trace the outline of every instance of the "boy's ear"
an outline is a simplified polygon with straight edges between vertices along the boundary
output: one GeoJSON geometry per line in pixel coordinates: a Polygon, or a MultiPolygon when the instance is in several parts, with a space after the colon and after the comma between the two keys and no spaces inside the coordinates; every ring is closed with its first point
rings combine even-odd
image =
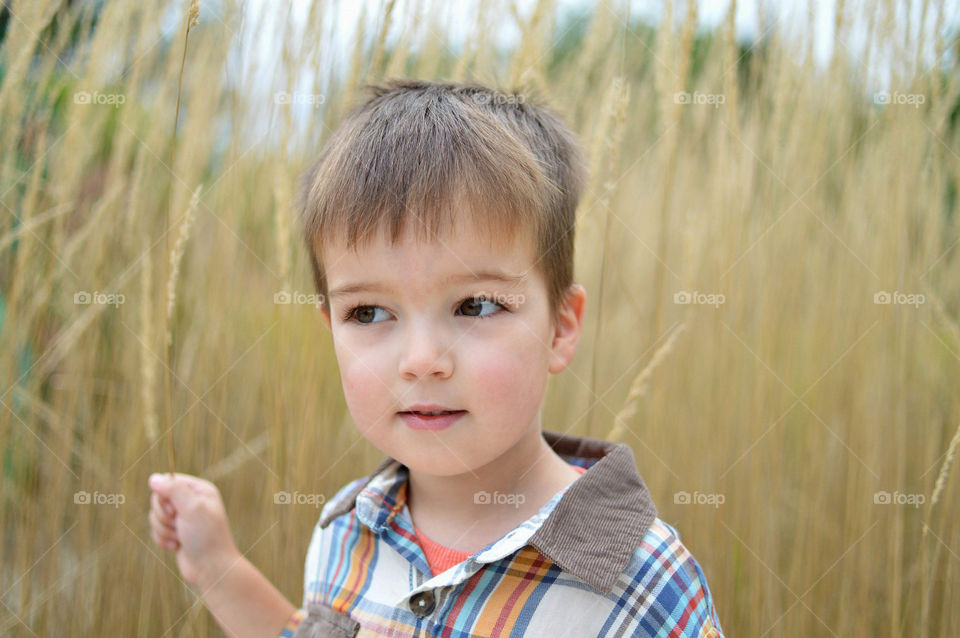
{"type": "Polygon", "coordinates": [[[559,317],[555,323],[550,356],[549,371],[555,374],[563,371],[570,363],[574,355],[582,329],[586,295],[585,289],[579,284],[574,283],[568,288],[565,299],[561,304],[559,311],[559,317]]]}
{"type": "Polygon", "coordinates": [[[331,325],[329,312],[322,305],[318,305],[319,308],[322,314],[328,329],[331,329],[331,325]]]}

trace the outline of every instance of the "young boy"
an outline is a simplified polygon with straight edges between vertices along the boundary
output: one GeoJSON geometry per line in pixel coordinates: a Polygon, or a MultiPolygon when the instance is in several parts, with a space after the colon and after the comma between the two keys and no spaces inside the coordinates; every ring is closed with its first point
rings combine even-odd
{"type": "Polygon", "coordinates": [[[370,475],[349,482],[324,506],[307,552],[302,609],[295,609],[236,549],[216,486],[187,475],[151,475],[153,541],[176,552],[179,568],[229,635],[248,636],[723,636],[705,576],[672,527],[660,520],[628,446],[569,434],[573,421],[542,429],[540,408],[549,373],[561,373],[573,359],[582,326],[586,291],[572,281],[575,210],[586,177],[581,155],[570,131],[546,108],[475,85],[396,81],[374,88],[368,100],[348,114],[305,177],[303,203],[305,237],[325,322],[331,331],[349,412],[361,433],[387,457],[370,475]]]}

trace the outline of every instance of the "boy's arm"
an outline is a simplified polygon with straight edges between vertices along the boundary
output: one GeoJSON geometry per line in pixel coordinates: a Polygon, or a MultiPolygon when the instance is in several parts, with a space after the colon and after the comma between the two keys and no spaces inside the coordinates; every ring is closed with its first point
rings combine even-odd
{"type": "Polygon", "coordinates": [[[203,602],[228,637],[235,638],[273,638],[279,636],[297,610],[254,565],[242,556],[237,556],[234,562],[230,565],[215,580],[212,575],[203,578],[198,584],[203,602]]]}
{"type": "Polygon", "coordinates": [[[184,580],[199,593],[204,603],[226,634],[232,638],[277,638],[293,618],[296,609],[240,552],[234,543],[219,490],[211,482],[190,475],[178,474],[172,477],[166,474],[155,474],[150,477],[150,486],[153,491],[149,516],[154,541],[157,545],[176,552],[177,563],[184,580]]]}

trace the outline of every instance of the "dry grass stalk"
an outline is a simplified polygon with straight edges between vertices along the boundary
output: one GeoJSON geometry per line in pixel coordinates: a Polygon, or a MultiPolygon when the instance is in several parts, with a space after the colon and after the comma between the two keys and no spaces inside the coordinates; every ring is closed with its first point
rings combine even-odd
{"type": "Polygon", "coordinates": [[[179,271],[185,248],[195,216],[195,211],[199,204],[199,200],[202,184],[197,187],[192,195],[187,209],[181,219],[178,235],[174,246],[169,255],[169,274],[166,287],[167,293],[166,318],[167,331],[165,347],[170,347],[172,343],[172,330],[169,326],[172,321],[176,298],[176,290],[179,271]]]}
{"type": "MultiPolygon", "coordinates": [[[[618,165],[619,153],[626,120],[626,112],[629,101],[629,87],[622,77],[615,77],[612,81],[604,101],[605,107],[604,111],[605,115],[599,124],[603,134],[595,138],[599,142],[596,148],[603,148],[602,157],[599,151],[589,160],[594,168],[594,183],[603,178],[600,194],[596,196],[591,196],[588,210],[593,209],[595,203],[599,203],[605,217],[598,291],[599,307],[603,308],[607,256],[610,251],[610,232],[612,212],[609,205],[611,195],[615,185],[614,172],[618,165]],[[608,136],[607,130],[613,130],[608,136]]],[[[599,367],[600,347],[595,347],[593,353],[593,363],[591,367],[591,389],[595,394],[597,383],[597,371],[599,367]]],[[[601,344],[602,321],[597,321],[594,339],[595,344],[601,344]]],[[[588,421],[588,431],[592,431],[593,417],[595,412],[591,409],[588,421]]]]}
{"type": "MultiPolygon", "coordinates": [[[[452,75],[453,82],[464,82],[468,70],[475,62],[479,50],[483,43],[482,39],[486,29],[480,28],[468,36],[464,43],[463,54],[458,58],[456,66],[452,75]]],[[[478,8],[475,18],[478,24],[483,24],[486,13],[482,8],[478,8]]]]}
{"type": "Polygon", "coordinates": [[[412,16],[408,20],[408,24],[402,29],[399,41],[396,47],[392,52],[388,61],[385,76],[388,77],[398,77],[405,74],[405,69],[409,59],[411,51],[411,42],[415,39],[415,35],[421,27],[422,15],[424,8],[424,4],[417,4],[412,10],[412,16]]]}
{"type": "MultiPolygon", "coordinates": [[[[151,444],[157,439],[157,417],[155,401],[156,358],[148,347],[141,347],[141,397],[143,408],[145,433],[151,444]]],[[[141,270],[141,301],[140,305],[141,337],[142,344],[152,344],[154,339],[153,320],[153,312],[154,306],[152,299],[151,268],[149,250],[145,250],[144,255],[146,262],[141,270]]],[[[148,240],[143,239],[144,246],[149,246],[148,240]]]]}
{"type": "Polygon", "coordinates": [[[377,42],[370,68],[370,75],[373,77],[380,77],[380,68],[386,45],[386,39],[391,24],[391,20],[396,0],[388,0],[388,2],[383,15],[381,27],[377,37],[377,42]]]}
{"type": "Polygon", "coordinates": [[[646,393],[649,387],[649,382],[655,369],[663,362],[671,351],[678,336],[685,328],[685,323],[680,323],[673,331],[665,343],[655,351],[646,367],[634,378],[623,407],[615,418],[614,426],[605,438],[610,441],[619,441],[626,429],[626,424],[636,413],[640,400],[646,393]]]}
{"type": "MultiPolygon", "coordinates": [[[[931,510],[938,502],[944,487],[946,479],[956,455],[957,449],[960,444],[960,424],[958,427],[948,446],[946,456],[937,477],[931,497],[929,509],[931,510]]],[[[924,535],[927,531],[926,524],[924,527],[924,535]]]]}
{"type": "Polygon", "coordinates": [[[279,269],[278,274],[281,280],[282,290],[290,290],[288,278],[290,267],[290,253],[291,213],[290,186],[284,182],[281,171],[276,171],[274,175],[274,196],[276,231],[276,247],[278,255],[279,269]]]}
{"type": "MultiPolygon", "coordinates": [[[[676,92],[683,91],[689,74],[692,60],[692,50],[697,22],[697,2],[687,2],[687,12],[680,39],[679,59],[676,69],[676,88],[672,95],[658,95],[659,100],[665,100],[669,110],[667,129],[665,133],[666,163],[665,175],[660,194],[657,253],[658,259],[654,266],[654,278],[652,291],[654,306],[651,316],[651,334],[660,334],[662,322],[665,270],[664,265],[668,260],[668,239],[671,231],[669,214],[673,195],[673,186],[679,154],[679,123],[684,105],[675,98],[676,92]]],[[[665,25],[668,31],[672,29],[672,25],[665,25]]],[[[670,43],[668,38],[664,43],[670,43]]]]}
{"type": "MultiPolygon", "coordinates": [[[[174,117],[173,128],[171,136],[169,160],[167,166],[170,173],[167,197],[168,201],[167,214],[164,227],[165,253],[169,254],[170,210],[174,204],[172,195],[174,174],[173,172],[176,143],[177,124],[179,117],[182,87],[182,81],[190,30],[199,24],[199,0],[191,0],[188,11],[183,48],[178,76],[177,96],[174,117]]],[[[170,383],[170,347],[172,343],[172,338],[169,323],[169,317],[171,313],[174,294],[170,285],[176,273],[171,273],[168,268],[164,278],[168,283],[168,311],[165,315],[164,325],[165,345],[163,349],[164,369],[165,404],[166,408],[165,412],[168,437],[168,455],[171,475],[173,475],[175,466],[172,430],[173,422],[170,383]]]]}
{"type": "Polygon", "coordinates": [[[72,209],[69,204],[62,204],[53,207],[40,213],[35,217],[30,218],[25,221],[21,217],[21,223],[16,229],[8,232],[0,237],[0,252],[16,241],[20,241],[28,234],[32,234],[44,224],[59,217],[72,209]]]}
{"type": "Polygon", "coordinates": [[[341,110],[347,107],[352,101],[356,92],[362,68],[365,46],[367,19],[367,3],[364,3],[361,9],[360,17],[357,23],[357,29],[351,61],[350,70],[346,80],[347,84],[342,96],[341,110]]]}
{"type": "MultiPolygon", "coordinates": [[[[929,636],[930,612],[934,576],[939,565],[943,546],[943,541],[936,543],[932,560],[928,559],[929,551],[929,546],[927,542],[922,543],[921,560],[920,565],[924,571],[923,584],[921,595],[921,609],[919,635],[924,637],[929,636]]],[[[933,508],[939,499],[955,457],[960,440],[960,424],[957,429],[949,444],[944,461],[938,474],[930,500],[930,504],[926,509],[922,526],[922,539],[926,541],[930,526],[933,508]]]]}
{"type": "Polygon", "coordinates": [[[725,21],[722,34],[724,59],[722,80],[725,99],[725,112],[727,124],[737,137],[741,136],[737,114],[738,112],[739,70],[740,56],[739,47],[736,35],[736,20],[737,0],[731,0],[725,21]]]}
{"type": "Polygon", "coordinates": [[[533,86],[545,93],[546,83],[543,73],[543,66],[547,57],[545,37],[549,29],[550,20],[554,12],[554,0],[538,0],[528,21],[524,21],[514,0],[510,5],[510,12],[521,32],[520,45],[512,55],[509,77],[509,86],[533,86]]]}
{"type": "Polygon", "coordinates": [[[203,473],[203,477],[211,481],[217,481],[231,474],[240,468],[248,461],[254,458],[268,448],[269,440],[268,432],[263,432],[247,443],[241,445],[222,460],[208,467],[203,473]]]}

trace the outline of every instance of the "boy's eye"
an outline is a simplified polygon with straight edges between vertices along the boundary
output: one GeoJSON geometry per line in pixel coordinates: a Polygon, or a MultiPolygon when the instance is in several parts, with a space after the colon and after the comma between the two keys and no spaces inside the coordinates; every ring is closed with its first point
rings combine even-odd
{"type": "MultiPolygon", "coordinates": [[[[463,315],[483,319],[497,313],[496,308],[507,309],[504,305],[481,296],[477,297],[469,297],[462,300],[458,308],[463,315]],[[484,313],[483,308],[484,303],[492,307],[492,311],[484,313]]],[[[347,311],[344,315],[343,320],[348,321],[355,318],[356,322],[360,324],[368,324],[379,323],[375,320],[378,312],[389,315],[383,308],[373,305],[358,305],[347,311]]]]}
{"type": "Polygon", "coordinates": [[[463,313],[467,316],[475,316],[480,318],[484,318],[496,312],[496,310],[485,314],[480,314],[484,303],[502,308],[504,308],[503,305],[485,298],[486,297],[471,297],[464,300],[459,307],[462,309],[468,309],[463,313]]]}
{"type": "Polygon", "coordinates": [[[363,324],[377,323],[373,320],[376,316],[376,311],[379,310],[386,312],[378,306],[368,306],[358,306],[349,311],[346,318],[348,321],[351,316],[356,316],[357,322],[363,324]]]}

